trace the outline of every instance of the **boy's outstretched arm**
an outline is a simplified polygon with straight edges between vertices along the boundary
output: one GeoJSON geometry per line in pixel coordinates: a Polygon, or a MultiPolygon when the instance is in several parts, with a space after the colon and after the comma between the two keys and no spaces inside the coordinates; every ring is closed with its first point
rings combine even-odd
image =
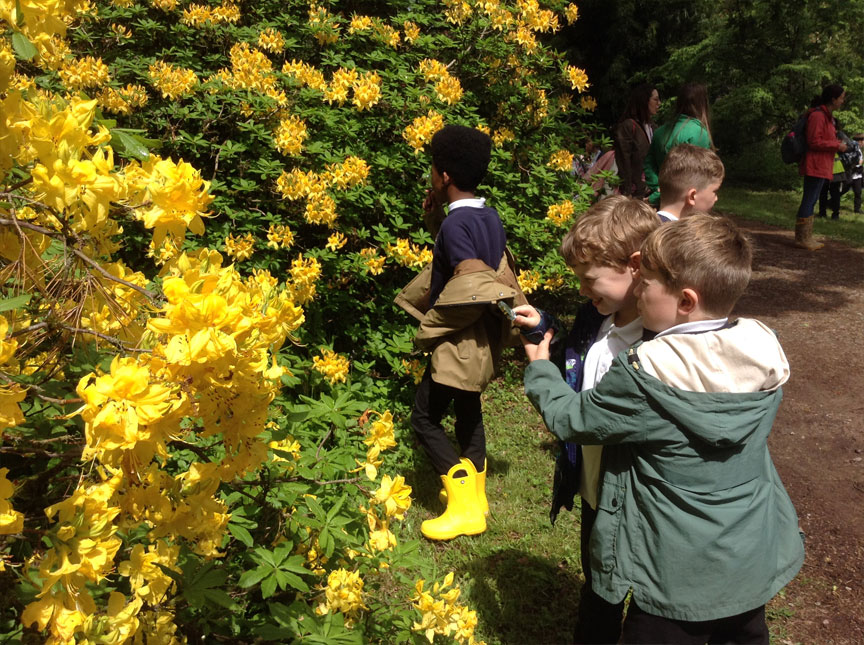
{"type": "Polygon", "coordinates": [[[554,364],[548,360],[550,334],[539,345],[525,346],[531,364],[525,370],[524,379],[526,394],[534,406],[541,414],[548,429],[560,439],[591,445],[646,441],[651,430],[640,419],[642,412],[648,408],[647,401],[636,386],[624,360],[617,358],[609,371],[595,388],[576,393],[561,379],[560,372],[554,364]]]}

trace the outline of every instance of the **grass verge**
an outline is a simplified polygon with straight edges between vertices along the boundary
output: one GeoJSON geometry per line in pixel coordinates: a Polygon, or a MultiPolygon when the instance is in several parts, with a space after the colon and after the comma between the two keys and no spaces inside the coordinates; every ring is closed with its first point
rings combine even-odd
{"type": "MultiPolygon", "coordinates": [[[[733,214],[744,219],[756,221],[790,230],[794,230],[795,218],[801,198],[801,191],[762,191],[734,185],[721,187],[718,201],[714,208],[716,212],[733,214]]],[[[853,194],[849,192],[841,197],[840,219],[820,218],[815,219],[814,231],[817,235],[844,241],[855,246],[864,246],[864,215],[853,213],[853,194]]]]}

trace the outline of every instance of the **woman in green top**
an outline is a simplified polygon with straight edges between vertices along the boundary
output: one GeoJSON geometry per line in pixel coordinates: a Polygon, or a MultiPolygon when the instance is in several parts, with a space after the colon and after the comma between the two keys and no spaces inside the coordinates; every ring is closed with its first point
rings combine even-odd
{"type": "Polygon", "coordinates": [[[675,114],[672,120],[659,128],[655,133],[644,163],[644,169],[648,200],[652,205],[657,206],[660,198],[658,180],[660,168],[669,150],[683,142],[706,148],[713,148],[713,142],[710,132],[709,106],[706,85],[687,83],[681,87],[677,98],[675,114]]]}

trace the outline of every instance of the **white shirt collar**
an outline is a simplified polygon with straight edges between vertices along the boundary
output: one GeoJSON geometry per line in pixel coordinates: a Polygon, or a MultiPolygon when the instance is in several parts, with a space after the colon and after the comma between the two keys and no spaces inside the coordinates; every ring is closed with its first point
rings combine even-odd
{"type": "Polygon", "coordinates": [[[614,314],[609,316],[604,320],[598,333],[598,336],[607,335],[616,335],[629,345],[633,343],[641,338],[643,330],[641,317],[638,317],[629,323],[619,327],[614,324],[614,314]]]}
{"type": "Polygon", "coordinates": [[[661,215],[664,216],[671,221],[678,221],[679,217],[673,214],[668,211],[663,210],[659,210],[657,215],[661,215]]]}
{"type": "Polygon", "coordinates": [[[464,207],[479,208],[483,208],[485,204],[485,198],[468,198],[455,201],[449,204],[448,209],[450,212],[456,208],[464,207]]]}
{"type": "Polygon", "coordinates": [[[722,319],[703,320],[679,324],[657,334],[657,337],[674,334],[683,333],[694,333],[698,332],[711,331],[722,328],[728,322],[728,318],[720,318],[722,319]]]}

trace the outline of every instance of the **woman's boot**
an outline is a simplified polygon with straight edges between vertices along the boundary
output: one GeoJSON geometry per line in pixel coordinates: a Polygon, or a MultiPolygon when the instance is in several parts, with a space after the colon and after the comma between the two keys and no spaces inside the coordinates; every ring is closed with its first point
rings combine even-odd
{"type": "Polygon", "coordinates": [[[815,241],[812,234],[813,228],[813,216],[805,218],[796,218],[795,238],[796,246],[809,250],[817,250],[823,248],[824,244],[815,241]]]}
{"type": "Polygon", "coordinates": [[[486,530],[485,515],[480,507],[477,492],[477,473],[471,461],[464,458],[460,463],[453,466],[446,475],[441,476],[447,495],[447,507],[444,513],[437,518],[424,521],[421,526],[421,532],[427,538],[433,540],[448,540],[461,535],[474,535],[482,533],[486,530]]]}

